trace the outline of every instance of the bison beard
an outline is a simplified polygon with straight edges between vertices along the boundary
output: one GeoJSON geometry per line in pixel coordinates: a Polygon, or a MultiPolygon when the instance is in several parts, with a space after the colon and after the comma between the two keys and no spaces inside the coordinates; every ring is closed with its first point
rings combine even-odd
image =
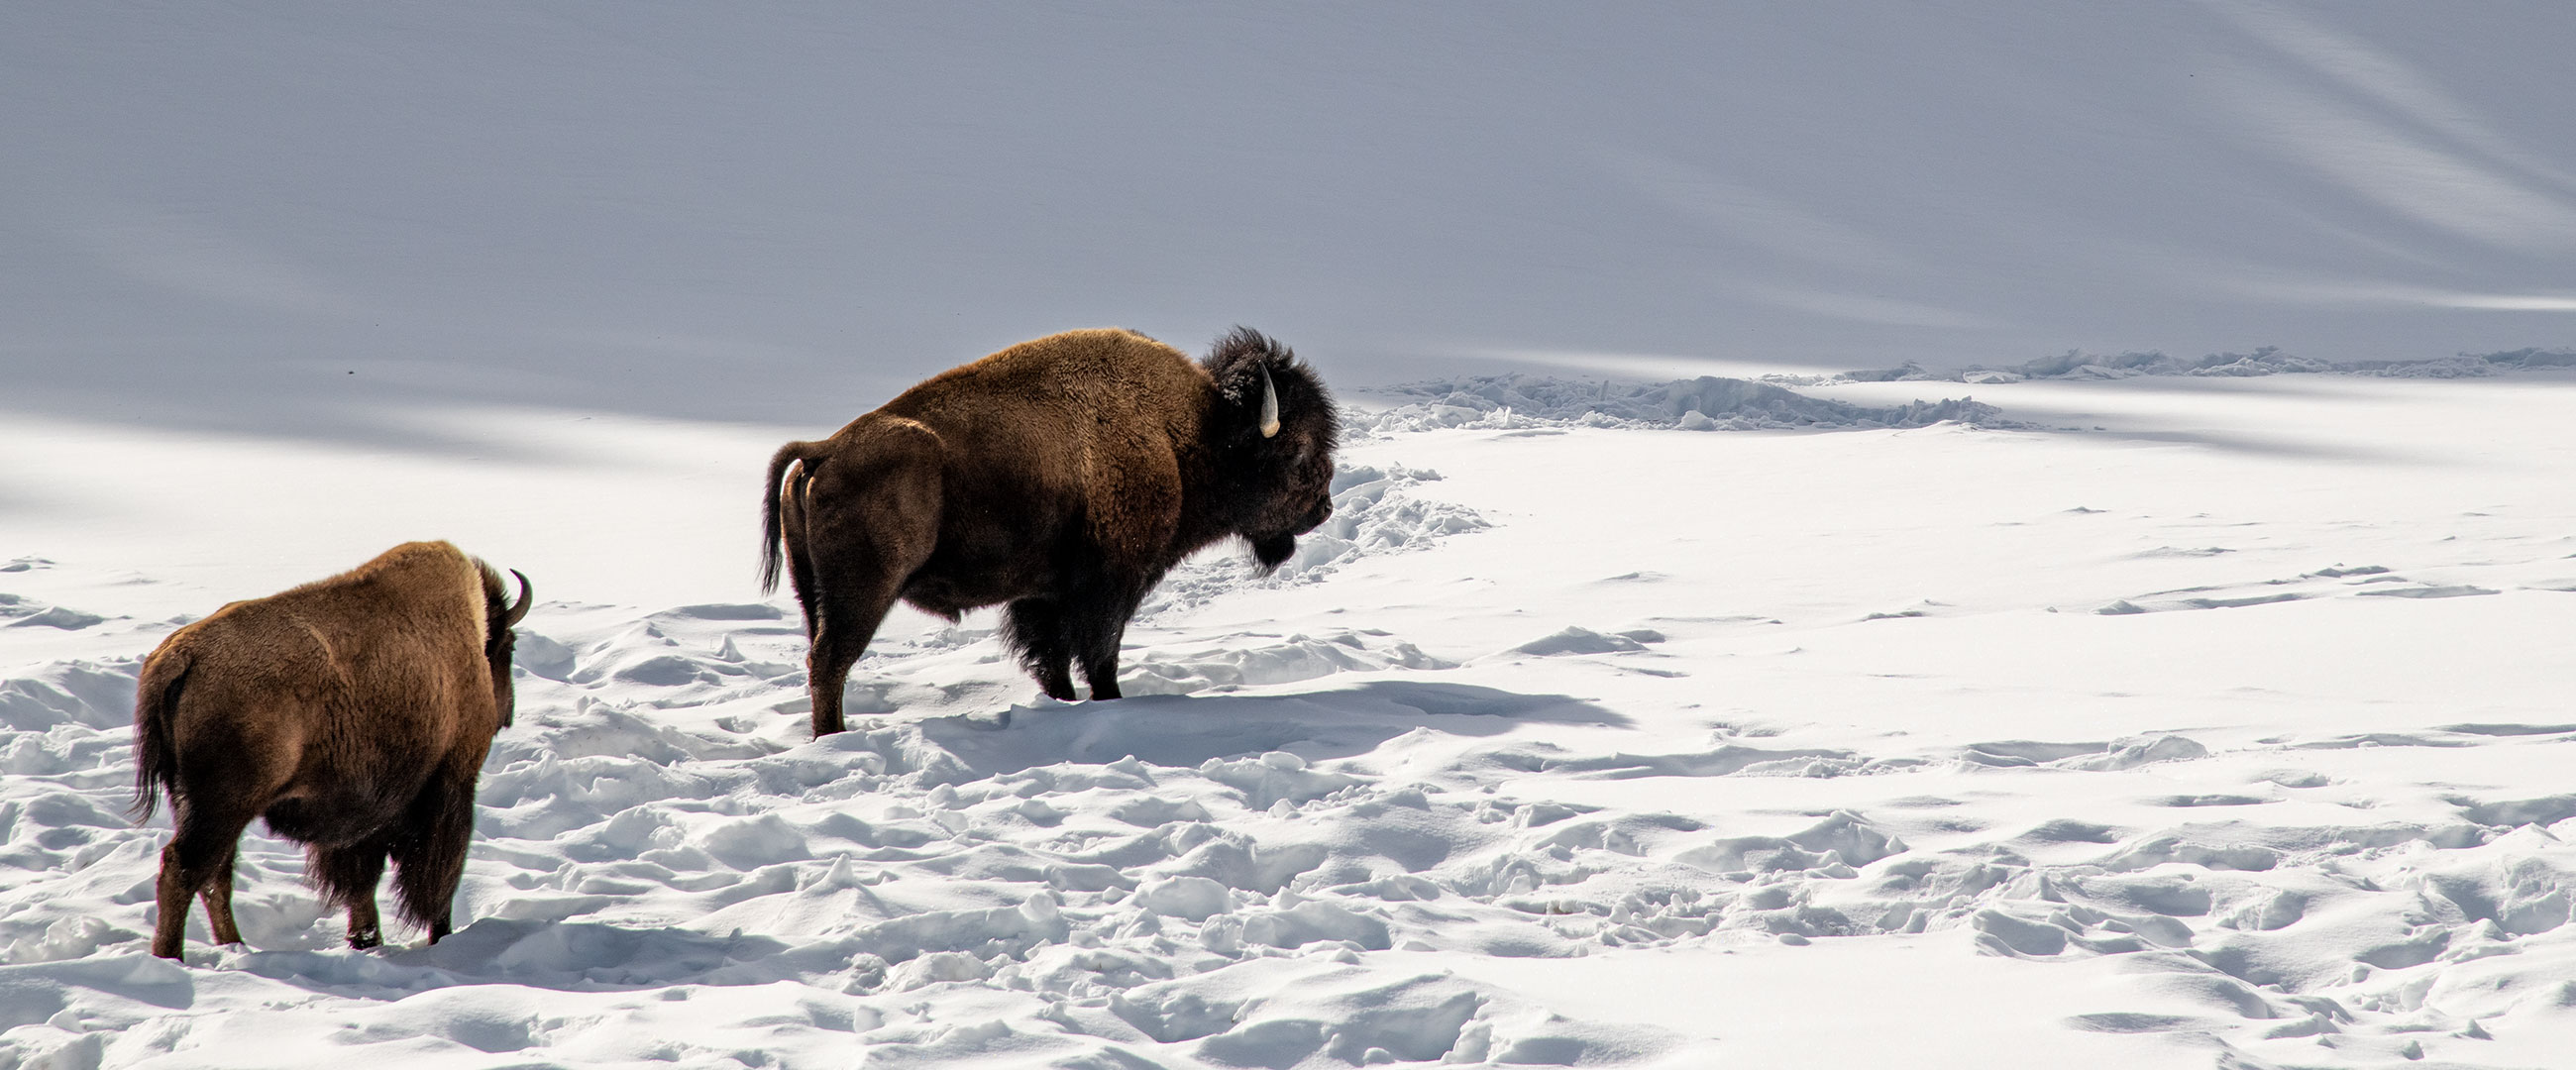
{"type": "Polygon", "coordinates": [[[788,443],[773,456],[764,493],[763,590],[772,590],[783,565],[805,616],[814,733],[843,731],[842,692],[847,673],[897,599],[954,621],[965,610],[1005,604],[1002,634],[1050,697],[1073,700],[1072,669],[1078,664],[1095,699],[1119,698],[1116,662],[1125,626],[1144,596],[1180,559],[1223,538],[1245,538],[1266,572],[1292,556],[1296,538],[1328,519],[1337,422],[1332,401],[1318,378],[1285,347],[1251,329],[1236,328],[1198,362],[1156,340],[1126,330],[1076,330],[1020,344],[929,379],[821,441],[788,443]]]}

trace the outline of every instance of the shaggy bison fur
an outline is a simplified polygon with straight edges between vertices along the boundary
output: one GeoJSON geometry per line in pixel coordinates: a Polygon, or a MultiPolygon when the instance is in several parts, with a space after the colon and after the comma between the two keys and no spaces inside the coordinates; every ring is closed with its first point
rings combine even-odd
{"type": "Polygon", "coordinates": [[[1242,537],[1266,571],[1288,559],[1299,537],[1328,518],[1337,424],[1333,402],[1318,378],[1285,347],[1255,331],[1237,327],[1199,361],[1142,334],[1114,329],[1077,330],[1022,343],[929,379],[820,441],[789,443],[774,454],[764,494],[763,587],[772,590],[783,561],[807,621],[813,730],[818,736],[843,730],[842,690],[849,669],[897,599],[953,620],[966,609],[1006,604],[1003,634],[1048,696],[1075,699],[1070,669],[1078,664],[1095,699],[1117,698],[1118,651],[1126,624],[1145,595],[1180,559],[1223,538],[1242,537]]]}
{"type": "Polygon", "coordinates": [[[369,948],[382,942],[374,892],[390,858],[402,913],[436,941],[450,932],[450,911],[471,836],[476,781],[493,737],[512,718],[512,627],[530,608],[526,577],[513,607],[495,571],[442,541],[402,544],[349,572],[264,598],[233,603],[173,633],[148,656],[142,669],[136,705],[137,811],[148,817],[163,793],[174,810],[175,835],[162,854],[153,954],[178,959],[192,897],[202,896],[217,943],[241,942],[230,901],[239,838],[253,817],[264,817],[272,833],[307,844],[310,876],[328,904],[347,908],[349,944],[369,948]]]}

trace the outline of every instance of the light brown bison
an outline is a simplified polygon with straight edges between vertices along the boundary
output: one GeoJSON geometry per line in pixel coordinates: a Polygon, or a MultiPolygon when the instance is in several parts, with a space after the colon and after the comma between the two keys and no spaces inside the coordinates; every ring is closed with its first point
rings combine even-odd
{"type": "Polygon", "coordinates": [[[230,903],[239,836],[253,817],[264,817],[272,833],[307,844],[309,877],[329,904],[347,908],[349,945],[368,948],[382,942],[374,891],[390,857],[402,914],[436,941],[450,932],[450,909],[471,837],[475,786],[493,736],[513,718],[512,628],[531,606],[525,575],[514,607],[493,568],[441,541],[400,544],[352,571],[267,597],[237,602],[174,632],[145,660],[136,702],[137,811],[148,817],[163,792],[174,810],[175,836],[162,853],[153,954],[178,959],[192,897],[202,895],[217,943],[241,942],[230,903]]]}
{"type": "Polygon", "coordinates": [[[1317,377],[1285,347],[1252,330],[1237,327],[1200,362],[1143,334],[1110,329],[1072,331],[1022,343],[927,380],[821,441],[789,443],[774,454],[764,495],[763,590],[773,589],[783,559],[807,622],[812,727],[817,736],[843,730],[842,691],[848,671],[897,599],[953,620],[964,610],[1006,603],[1003,634],[1049,696],[1073,700],[1070,666],[1078,663],[1095,699],[1118,698],[1117,665],[1123,630],[1141,600],[1180,559],[1223,538],[1243,537],[1265,570],[1289,558],[1294,540],[1328,518],[1337,426],[1333,402],[1317,377]]]}

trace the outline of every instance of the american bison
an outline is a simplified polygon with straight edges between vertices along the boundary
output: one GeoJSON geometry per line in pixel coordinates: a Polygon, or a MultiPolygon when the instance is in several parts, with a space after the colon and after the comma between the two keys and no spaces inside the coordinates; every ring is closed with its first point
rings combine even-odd
{"type": "Polygon", "coordinates": [[[162,853],[153,954],[178,959],[192,896],[203,896],[215,942],[241,942],[230,905],[238,840],[252,817],[263,817],[273,833],[308,845],[308,874],[328,904],[347,908],[349,945],[363,949],[382,943],[374,891],[390,857],[402,913],[436,941],[451,932],[450,909],[467,853],[478,775],[494,735],[513,718],[512,628],[531,607],[525,575],[514,606],[494,569],[445,542],[412,542],[394,548],[351,571],[264,598],[235,602],[171,634],[144,662],[136,700],[136,811],[148,818],[162,792],[173,808],[175,835],[162,853]]]}
{"type": "Polygon", "coordinates": [[[1117,659],[1125,626],[1144,596],[1180,559],[1223,538],[1242,536],[1265,571],[1290,557],[1297,538],[1328,519],[1337,430],[1334,403],[1316,375],[1284,346],[1250,329],[1236,328],[1198,362],[1164,343],[1124,329],[1076,330],[1022,343],[928,379],[821,441],[788,443],[774,454],[764,494],[762,590],[773,590],[783,560],[807,622],[812,727],[817,736],[843,731],[842,690],[848,671],[897,599],[954,621],[964,610],[1007,603],[1002,634],[1049,696],[1074,700],[1069,666],[1078,663],[1096,700],[1118,698],[1117,659]]]}

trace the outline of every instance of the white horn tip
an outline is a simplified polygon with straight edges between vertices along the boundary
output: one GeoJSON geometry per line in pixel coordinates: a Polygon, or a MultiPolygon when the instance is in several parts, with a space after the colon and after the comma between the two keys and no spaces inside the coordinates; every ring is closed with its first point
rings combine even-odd
{"type": "Polygon", "coordinates": [[[1260,418],[1259,431],[1265,439],[1274,437],[1282,428],[1274,385],[1265,365],[1260,367],[1263,384],[1263,396],[1260,418]]]}

